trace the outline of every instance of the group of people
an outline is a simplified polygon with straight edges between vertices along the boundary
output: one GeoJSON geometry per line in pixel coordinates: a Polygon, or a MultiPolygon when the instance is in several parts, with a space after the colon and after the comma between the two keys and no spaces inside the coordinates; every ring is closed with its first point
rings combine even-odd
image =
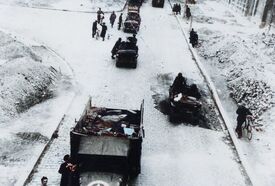
{"type": "MultiPolygon", "coordinates": [[[[104,42],[107,31],[107,26],[105,22],[103,22],[104,18],[104,12],[103,12],[100,7],[99,10],[97,12],[97,19],[93,22],[92,27],[92,35],[93,39],[95,36],[97,40],[99,36],[100,37],[101,37],[104,42]],[[99,31],[98,26],[99,24],[101,27],[101,31],[99,31]]],[[[114,11],[113,11],[110,16],[109,20],[112,28],[113,28],[116,18],[117,17],[114,11]]],[[[122,19],[123,13],[121,13],[118,20],[118,30],[120,30],[122,25],[122,19]]]]}
{"type": "Polygon", "coordinates": [[[131,49],[138,50],[137,43],[136,33],[135,35],[134,33],[132,37],[128,37],[127,40],[129,41],[122,41],[121,37],[120,39],[119,37],[111,51],[112,57],[111,55],[112,59],[115,59],[115,55],[116,55],[119,49],[131,49]]]}
{"type": "Polygon", "coordinates": [[[178,74],[173,83],[171,87],[171,98],[180,93],[182,93],[182,94],[194,97],[198,99],[200,99],[201,96],[197,87],[195,84],[190,85],[187,85],[187,81],[185,77],[182,76],[182,73],[178,73],[178,74]]]}
{"type": "Polygon", "coordinates": [[[177,14],[181,14],[181,5],[176,3],[177,4],[174,4],[172,8],[172,12],[177,15],[177,14]]]}
{"type": "MultiPolygon", "coordinates": [[[[181,5],[176,3],[177,4],[174,4],[172,8],[172,12],[177,15],[177,14],[181,14],[181,5]]],[[[188,5],[186,5],[185,8],[185,14],[184,14],[186,17],[188,21],[191,16],[191,11],[188,5]]]]}
{"type": "MultiPolygon", "coordinates": [[[[199,93],[197,86],[190,86],[190,88],[188,88],[187,82],[186,78],[182,76],[182,73],[178,73],[178,74],[173,83],[171,87],[172,91],[172,96],[181,93],[193,96],[193,97],[200,98],[200,94],[195,93],[197,92],[199,93]],[[189,93],[188,93],[184,91],[189,90],[189,93]],[[198,95],[199,97],[195,96],[198,95]]],[[[236,134],[237,132],[238,138],[241,138],[242,136],[242,126],[246,120],[247,117],[250,116],[252,117],[252,115],[251,111],[247,108],[246,108],[244,103],[238,103],[238,107],[236,111],[237,117],[237,125],[235,129],[236,134]]]]}
{"type": "Polygon", "coordinates": [[[103,42],[105,39],[106,34],[107,30],[107,27],[104,21],[103,23],[98,22],[98,20],[95,20],[92,25],[92,36],[94,39],[95,35],[97,40],[99,36],[102,37],[103,42]],[[97,26],[100,25],[102,28],[100,33],[99,35],[99,30],[97,26]]]}

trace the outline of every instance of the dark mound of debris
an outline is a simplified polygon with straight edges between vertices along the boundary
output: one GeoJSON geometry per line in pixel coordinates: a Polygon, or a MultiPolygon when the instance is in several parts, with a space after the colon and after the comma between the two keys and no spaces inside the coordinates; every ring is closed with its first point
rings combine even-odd
{"type": "Polygon", "coordinates": [[[18,132],[20,133],[16,133],[16,136],[22,139],[23,140],[34,142],[38,142],[45,143],[48,141],[49,141],[49,139],[41,134],[42,133],[36,132],[18,132]]]}

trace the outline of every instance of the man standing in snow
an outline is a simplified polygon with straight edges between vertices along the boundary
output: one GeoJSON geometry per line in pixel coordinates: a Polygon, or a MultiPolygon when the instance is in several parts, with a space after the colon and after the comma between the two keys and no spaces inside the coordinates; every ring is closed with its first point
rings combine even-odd
{"type": "Polygon", "coordinates": [[[105,23],[103,23],[99,25],[103,26],[102,27],[101,34],[100,32],[100,37],[104,38],[103,39],[103,42],[105,40],[105,36],[107,31],[107,25],[106,27],[105,23]]]}
{"type": "Polygon", "coordinates": [[[67,153],[67,155],[65,155],[63,159],[64,161],[60,166],[59,170],[57,171],[62,175],[61,178],[60,186],[68,186],[70,177],[71,167],[73,166],[70,162],[70,157],[67,153]]]}
{"type": "Polygon", "coordinates": [[[185,79],[182,75],[182,73],[178,73],[178,74],[173,83],[171,89],[172,87],[172,96],[176,95],[176,94],[184,92],[184,91],[186,87],[186,77],[185,79]]]}
{"type": "Polygon", "coordinates": [[[253,115],[252,114],[243,104],[238,104],[238,108],[236,112],[238,114],[237,119],[237,126],[235,130],[237,132],[238,136],[238,138],[241,138],[242,136],[242,125],[245,121],[247,116],[249,115],[253,115]]]}
{"type": "Polygon", "coordinates": [[[96,19],[93,23],[92,28],[92,37],[94,38],[95,35],[97,30],[97,21],[96,19]]]}
{"type": "Polygon", "coordinates": [[[188,6],[187,4],[186,7],[185,14],[187,18],[188,21],[191,16],[191,12],[189,7],[188,6]]]}
{"type": "Polygon", "coordinates": [[[119,17],[118,26],[118,30],[120,30],[122,23],[122,17],[123,13],[121,13],[119,17]]]}
{"type": "Polygon", "coordinates": [[[97,21],[99,24],[102,19],[102,16],[104,16],[104,13],[101,9],[100,7],[99,10],[97,12],[97,21]]]}
{"type": "Polygon", "coordinates": [[[110,20],[111,27],[113,28],[114,23],[116,18],[116,15],[114,11],[113,11],[111,15],[110,16],[109,20],[110,20]]]}

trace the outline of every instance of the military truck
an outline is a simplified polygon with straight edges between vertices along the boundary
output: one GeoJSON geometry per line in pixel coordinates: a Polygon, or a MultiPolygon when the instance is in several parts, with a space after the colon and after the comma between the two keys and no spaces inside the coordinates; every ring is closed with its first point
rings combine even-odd
{"type": "Polygon", "coordinates": [[[92,106],[91,97],[86,106],[82,115],[70,133],[71,153],[71,157],[73,162],[79,166],[77,170],[78,174],[77,181],[79,185],[84,186],[102,185],[103,186],[125,186],[131,178],[136,177],[141,171],[140,163],[141,159],[142,141],[144,136],[143,121],[144,101],[141,105],[140,110],[115,109],[111,108],[99,107],[92,106]]]}
{"type": "Polygon", "coordinates": [[[164,6],[164,0],[152,0],[152,7],[158,7],[163,8],[164,6]]]}
{"type": "Polygon", "coordinates": [[[169,121],[175,123],[187,122],[192,123],[197,123],[199,118],[200,111],[202,106],[202,102],[200,101],[201,95],[196,85],[192,84],[191,86],[187,85],[183,86],[179,92],[174,91],[175,87],[171,86],[169,90],[169,98],[170,108],[169,117],[169,121]]]}

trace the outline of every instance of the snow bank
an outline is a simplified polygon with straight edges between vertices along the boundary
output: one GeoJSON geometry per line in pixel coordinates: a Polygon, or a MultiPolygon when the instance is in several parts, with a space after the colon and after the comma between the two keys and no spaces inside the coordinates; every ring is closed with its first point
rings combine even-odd
{"type": "Polygon", "coordinates": [[[54,90],[56,86],[56,80],[60,79],[61,74],[54,69],[54,68],[50,66],[46,66],[42,61],[40,57],[35,54],[31,49],[20,42],[16,40],[10,36],[0,31],[0,59],[1,63],[0,74],[0,117],[2,122],[6,121],[13,117],[16,117],[18,113],[23,112],[32,106],[41,102],[54,96],[54,90]]]}
{"type": "Polygon", "coordinates": [[[242,34],[234,35],[228,34],[230,33],[215,32],[203,27],[198,30],[199,35],[202,42],[202,46],[198,48],[199,54],[207,61],[211,63],[219,69],[219,74],[224,75],[227,81],[227,87],[231,90],[230,95],[237,102],[242,101],[253,113],[256,119],[256,123],[260,123],[260,116],[269,108],[273,106],[273,90],[271,86],[270,81],[266,75],[272,73],[272,69],[266,67],[266,63],[272,65],[275,58],[274,47],[269,47],[273,44],[274,38],[273,34],[268,35],[259,33],[260,34],[252,34],[244,38],[242,34]]]}
{"type": "Polygon", "coordinates": [[[110,12],[111,11],[121,11],[123,8],[126,2],[125,0],[73,0],[10,0],[8,1],[4,0],[0,0],[0,4],[10,5],[15,6],[20,6],[34,8],[50,9],[59,10],[74,11],[95,12],[97,11],[100,6],[104,12],[106,11],[110,12]]]}

